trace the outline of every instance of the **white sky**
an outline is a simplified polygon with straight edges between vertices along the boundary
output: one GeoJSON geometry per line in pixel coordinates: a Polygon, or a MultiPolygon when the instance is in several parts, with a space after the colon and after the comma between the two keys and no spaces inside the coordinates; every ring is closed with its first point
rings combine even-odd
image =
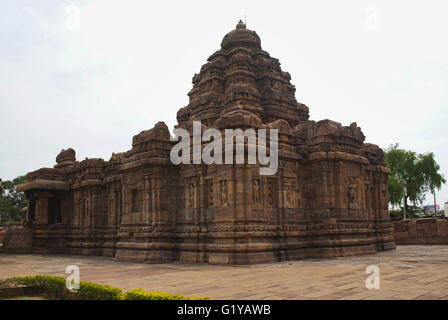
{"type": "MultiPolygon", "coordinates": [[[[121,1],[1,0],[0,5],[0,177],[7,180],[42,167],[53,167],[56,155],[64,148],[73,147],[77,153],[77,159],[100,157],[108,160],[113,152],[130,150],[133,135],[150,128],[158,121],[165,121],[171,130],[176,122],[176,110],[188,104],[188,91],[192,88],[191,80],[212,53],[218,50],[223,36],[234,28],[239,19],[247,15],[248,28],[257,31],[262,41],[262,47],[281,62],[283,70],[289,72],[297,89],[297,100],[309,106],[311,120],[331,119],[347,125],[354,121],[361,127],[369,142],[385,147],[398,141],[403,148],[420,152],[434,151],[444,173],[448,178],[448,40],[448,1],[374,1],[229,1],[121,1]]],[[[448,201],[448,186],[437,193],[438,203],[448,201]]],[[[428,195],[426,203],[432,203],[432,197],[428,195]]]]}

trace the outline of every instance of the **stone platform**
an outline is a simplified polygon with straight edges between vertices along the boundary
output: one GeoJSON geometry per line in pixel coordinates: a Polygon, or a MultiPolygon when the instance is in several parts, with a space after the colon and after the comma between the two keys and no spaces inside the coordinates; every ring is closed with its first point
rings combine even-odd
{"type": "Polygon", "coordinates": [[[81,280],[90,281],[116,286],[126,289],[141,288],[153,291],[157,290],[188,295],[205,295],[219,299],[398,299],[448,299],[448,244],[437,246],[398,246],[397,250],[377,253],[372,255],[326,259],[318,259],[247,266],[222,266],[203,264],[151,264],[116,261],[107,257],[76,256],[68,255],[36,255],[0,254],[0,278],[40,274],[58,275],[66,278],[65,269],[68,265],[76,265],[80,268],[81,280]],[[368,276],[365,272],[368,265],[377,265],[380,270],[380,290],[366,290],[365,281],[368,276]]]}

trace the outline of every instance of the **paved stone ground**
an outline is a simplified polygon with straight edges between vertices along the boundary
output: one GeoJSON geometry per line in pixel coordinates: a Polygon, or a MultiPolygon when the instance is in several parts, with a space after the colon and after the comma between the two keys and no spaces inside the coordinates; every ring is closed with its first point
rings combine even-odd
{"type": "Polygon", "coordinates": [[[80,268],[81,280],[90,281],[117,286],[126,289],[142,288],[148,290],[201,296],[205,295],[219,299],[394,299],[448,299],[448,246],[398,246],[397,250],[378,253],[373,255],[337,258],[333,259],[317,259],[247,266],[234,266],[178,264],[150,264],[116,261],[111,258],[101,257],[61,255],[46,255],[0,254],[0,278],[24,275],[44,274],[66,276],[65,269],[68,265],[76,265],[80,268]],[[380,290],[367,290],[365,284],[368,276],[365,272],[368,265],[377,265],[380,269],[380,290]]]}

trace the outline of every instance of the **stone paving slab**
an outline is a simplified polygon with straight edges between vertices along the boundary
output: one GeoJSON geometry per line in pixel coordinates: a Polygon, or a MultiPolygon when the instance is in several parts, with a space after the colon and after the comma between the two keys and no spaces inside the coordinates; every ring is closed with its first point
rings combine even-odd
{"type": "Polygon", "coordinates": [[[377,253],[372,255],[323,259],[317,259],[246,266],[237,266],[198,264],[152,264],[125,262],[106,257],[63,255],[11,254],[0,253],[0,278],[41,274],[57,275],[66,277],[65,270],[68,265],[76,265],[80,268],[81,280],[107,284],[127,289],[142,288],[148,290],[202,296],[206,295],[218,299],[356,299],[448,299],[448,245],[437,246],[398,246],[397,250],[377,253]],[[368,290],[365,285],[367,277],[366,267],[374,264],[380,268],[380,290],[368,290]]]}

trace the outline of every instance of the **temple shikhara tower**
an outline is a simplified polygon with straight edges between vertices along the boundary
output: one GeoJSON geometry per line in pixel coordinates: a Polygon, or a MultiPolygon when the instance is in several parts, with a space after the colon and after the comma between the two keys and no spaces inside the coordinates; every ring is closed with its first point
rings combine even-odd
{"type": "Polygon", "coordinates": [[[223,38],[220,49],[209,57],[207,62],[193,78],[193,87],[189,94],[189,104],[177,112],[178,128],[185,128],[192,134],[193,121],[201,121],[201,130],[216,128],[222,132],[226,129],[278,129],[278,169],[275,175],[259,175],[260,164],[173,164],[170,160],[170,150],[176,143],[163,121],[133,137],[131,150],[115,154],[107,161],[100,159],[77,161],[74,149],[61,150],[53,168],[43,168],[27,174],[27,183],[20,186],[29,201],[25,228],[11,231],[4,250],[19,248],[33,252],[50,252],[109,256],[129,261],[248,264],[321,257],[331,257],[372,253],[395,248],[388,209],[387,181],[389,172],[384,163],[382,150],[376,145],[364,143],[365,137],[355,122],[348,126],[329,120],[310,121],[308,107],[296,101],[290,74],[281,69],[279,61],[262,49],[260,37],[241,22],[223,38]]]}

